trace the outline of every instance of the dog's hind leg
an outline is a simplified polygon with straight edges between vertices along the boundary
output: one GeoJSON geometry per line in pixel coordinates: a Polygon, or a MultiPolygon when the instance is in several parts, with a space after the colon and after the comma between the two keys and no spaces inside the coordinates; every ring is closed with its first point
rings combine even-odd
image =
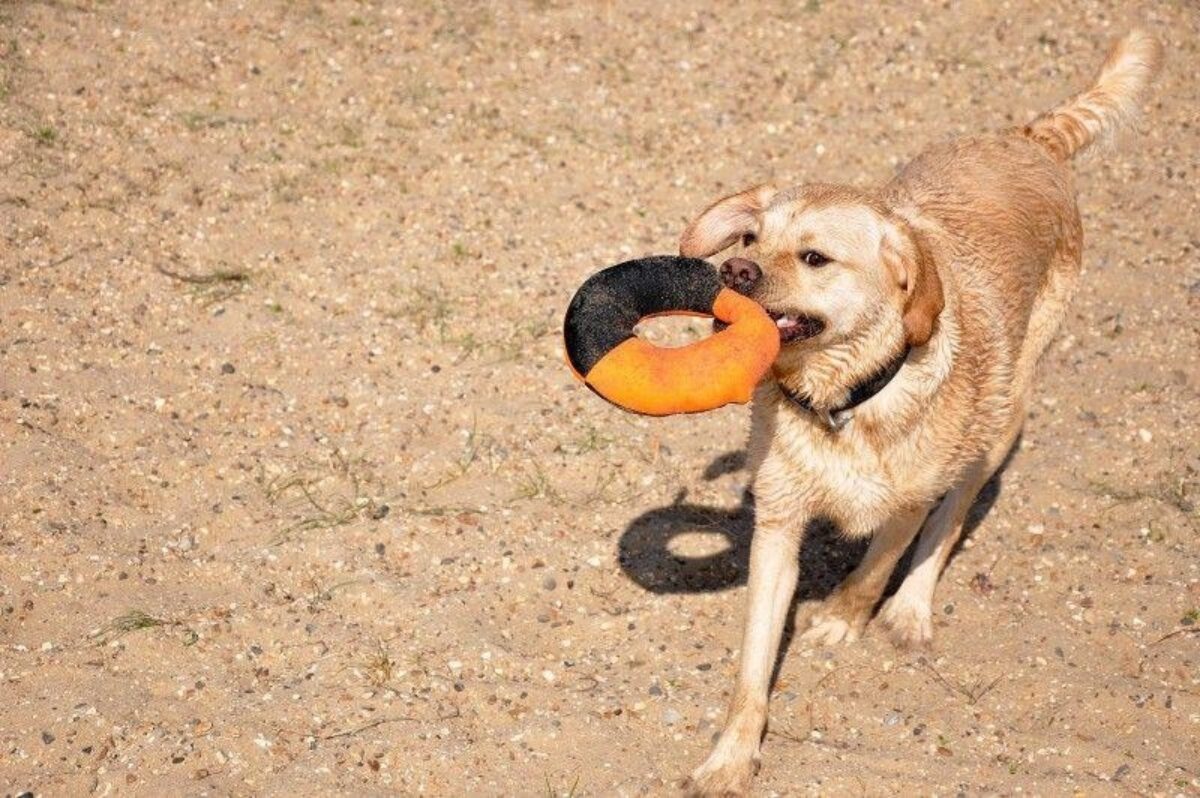
{"type": "Polygon", "coordinates": [[[957,487],[948,493],[929,518],[921,534],[909,572],[897,593],[883,606],[880,617],[898,646],[907,647],[928,644],[932,638],[932,603],[937,581],[962,532],[963,523],[979,492],[1004,461],[1021,431],[1032,392],[1038,361],[1056,333],[1069,301],[1076,288],[1080,271],[1080,233],[1078,215],[1073,209],[1064,219],[1066,234],[1050,267],[1044,289],[1032,311],[1027,332],[1013,374],[1018,396],[1009,426],[982,460],[969,471],[957,487]]]}
{"type": "Polygon", "coordinates": [[[1054,336],[1077,283],[1080,269],[1077,216],[1072,215],[1065,224],[1075,234],[1065,240],[1051,266],[1045,287],[1032,311],[1027,332],[1013,374],[1017,397],[1008,427],[982,459],[969,470],[957,487],[950,491],[930,516],[920,536],[910,569],[897,593],[886,602],[879,617],[890,630],[893,642],[902,647],[925,645],[932,641],[932,601],[939,577],[962,532],[963,523],[979,492],[1004,461],[1021,431],[1032,392],[1038,361],[1054,336]]]}
{"type": "Polygon", "coordinates": [[[823,601],[801,609],[804,616],[797,621],[797,628],[808,628],[801,634],[800,643],[810,646],[832,645],[842,642],[852,642],[858,639],[880,597],[897,562],[921,528],[929,507],[922,507],[899,514],[876,531],[862,560],[852,573],[823,601]]]}
{"type": "Polygon", "coordinates": [[[1025,417],[1025,402],[1021,402],[1007,430],[985,457],[972,466],[959,485],[950,491],[929,517],[921,533],[908,573],[897,592],[886,602],[880,613],[880,619],[889,630],[894,643],[901,647],[912,647],[930,644],[932,637],[932,603],[938,579],[962,531],[964,522],[979,492],[1003,462],[1019,434],[1025,417]]]}

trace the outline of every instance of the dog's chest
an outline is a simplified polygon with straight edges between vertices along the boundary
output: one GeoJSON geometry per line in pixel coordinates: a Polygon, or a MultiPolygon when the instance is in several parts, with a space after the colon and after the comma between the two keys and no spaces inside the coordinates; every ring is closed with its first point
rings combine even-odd
{"type": "Polygon", "coordinates": [[[803,512],[828,517],[839,525],[846,535],[863,535],[871,533],[904,501],[909,488],[906,476],[910,470],[903,461],[902,453],[881,446],[856,418],[841,429],[833,432],[809,418],[785,408],[778,416],[770,446],[775,454],[763,466],[784,469],[787,474],[779,474],[804,504],[803,512]]]}

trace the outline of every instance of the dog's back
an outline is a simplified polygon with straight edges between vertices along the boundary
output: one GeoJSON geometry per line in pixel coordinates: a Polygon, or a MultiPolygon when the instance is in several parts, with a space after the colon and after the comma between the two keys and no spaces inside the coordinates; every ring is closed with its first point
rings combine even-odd
{"type": "Polygon", "coordinates": [[[952,267],[965,303],[982,302],[1001,315],[1008,353],[1013,359],[1036,359],[1053,334],[1080,269],[1082,234],[1069,161],[1087,148],[1111,143],[1122,128],[1131,125],[1161,63],[1161,47],[1155,38],[1134,30],[1114,47],[1091,88],[1026,125],[997,134],[964,137],[929,148],[906,166],[884,190],[893,205],[910,208],[912,213],[948,234],[944,239],[953,250],[945,262],[952,267]]]}
{"type": "Polygon", "coordinates": [[[925,227],[934,245],[940,248],[939,260],[963,305],[984,306],[1002,317],[988,320],[989,335],[1002,326],[1010,351],[1015,351],[1025,335],[1032,309],[1051,269],[1078,267],[1081,233],[1070,172],[1062,163],[1054,160],[1044,148],[1026,137],[1010,134],[965,137],[932,147],[913,160],[888,187],[895,206],[907,209],[912,219],[925,227]]]}

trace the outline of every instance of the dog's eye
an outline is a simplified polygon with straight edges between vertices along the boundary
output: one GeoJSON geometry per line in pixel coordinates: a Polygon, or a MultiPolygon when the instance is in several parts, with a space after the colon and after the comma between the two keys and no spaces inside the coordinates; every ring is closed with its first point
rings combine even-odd
{"type": "Polygon", "coordinates": [[[752,233],[747,233],[742,236],[741,242],[743,247],[748,247],[756,242],[756,235],[752,233]]]}
{"type": "Polygon", "coordinates": [[[819,267],[828,263],[830,259],[820,252],[813,250],[805,250],[800,253],[800,259],[807,265],[811,267],[819,267]]]}

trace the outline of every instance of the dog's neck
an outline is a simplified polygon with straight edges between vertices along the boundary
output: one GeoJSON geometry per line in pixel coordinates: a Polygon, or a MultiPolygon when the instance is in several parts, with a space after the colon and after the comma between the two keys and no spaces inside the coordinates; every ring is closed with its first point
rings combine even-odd
{"type": "Polygon", "coordinates": [[[784,400],[801,412],[811,413],[832,430],[839,430],[851,417],[853,407],[866,401],[884,388],[902,367],[909,349],[898,326],[882,319],[855,338],[815,350],[790,353],[783,364],[778,364],[774,370],[774,377],[784,400]]]}
{"type": "Polygon", "coordinates": [[[850,387],[845,402],[829,408],[818,408],[805,396],[791,391],[783,381],[777,381],[777,386],[787,401],[800,410],[813,415],[832,431],[836,432],[844,427],[853,417],[853,410],[883,390],[897,374],[906,361],[912,348],[905,346],[892,360],[885,364],[873,375],[850,387]]]}

